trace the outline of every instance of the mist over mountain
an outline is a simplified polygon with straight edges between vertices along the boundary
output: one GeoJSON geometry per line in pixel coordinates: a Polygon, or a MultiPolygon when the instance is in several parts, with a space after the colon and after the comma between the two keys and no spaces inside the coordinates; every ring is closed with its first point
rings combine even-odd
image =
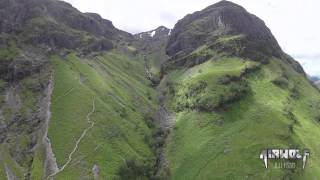
{"type": "Polygon", "coordinates": [[[309,80],[300,64],[282,50],[270,30],[260,18],[246,11],[243,7],[228,1],[221,1],[204,9],[185,16],[171,29],[161,26],[146,32],[131,34],[115,28],[111,22],[93,13],[82,13],[67,3],[55,0],[0,0],[0,179],[222,179],[315,179],[320,177],[319,150],[320,92],[309,80]],[[306,169],[302,170],[302,163],[296,163],[296,169],[265,168],[262,160],[258,159],[261,149],[272,148],[308,148],[312,153],[306,169]]]}

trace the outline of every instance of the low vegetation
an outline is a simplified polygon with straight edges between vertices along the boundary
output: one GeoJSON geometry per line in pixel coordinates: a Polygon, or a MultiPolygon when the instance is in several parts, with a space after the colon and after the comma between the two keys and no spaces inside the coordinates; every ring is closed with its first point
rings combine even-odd
{"type": "Polygon", "coordinates": [[[154,176],[153,162],[149,160],[147,161],[143,161],[135,160],[129,159],[131,160],[125,160],[120,168],[118,173],[120,178],[121,179],[125,180],[132,179],[149,180],[155,177],[154,176]]]}
{"type": "Polygon", "coordinates": [[[168,104],[174,114],[176,123],[168,139],[170,140],[167,145],[167,154],[170,161],[170,170],[173,179],[212,179],[212,173],[215,178],[242,179],[262,179],[266,177],[275,179],[286,178],[301,179],[318,177],[320,172],[318,168],[318,157],[312,157],[308,162],[308,169],[303,173],[299,170],[292,171],[270,168],[266,170],[261,160],[252,156],[258,157],[261,150],[270,147],[290,147],[309,148],[316,153],[320,146],[311,143],[313,137],[320,136],[319,131],[310,128],[318,125],[317,103],[320,97],[315,89],[309,84],[307,80],[292,68],[279,59],[271,59],[268,65],[260,65],[255,62],[232,58],[226,58],[216,61],[209,61],[186,70],[179,70],[173,71],[167,75],[167,95],[171,100],[168,104]],[[215,107],[220,102],[224,102],[225,107],[221,109],[200,109],[200,105],[210,105],[204,107],[215,107]],[[229,102],[221,101],[230,97],[240,97],[229,102]],[[243,93],[236,94],[242,89],[243,93]],[[207,98],[207,101],[200,101],[207,98]]]}
{"type": "Polygon", "coordinates": [[[91,168],[95,165],[99,166],[101,178],[110,178],[143,177],[148,178],[149,174],[144,173],[151,171],[154,157],[154,153],[152,149],[145,141],[146,136],[152,138],[152,115],[144,116],[149,112],[153,112],[156,106],[155,96],[155,92],[149,85],[149,81],[145,78],[144,73],[143,64],[140,59],[132,60],[114,51],[92,59],[81,59],[72,54],[68,55],[64,60],[56,56],[52,57],[52,61],[55,71],[54,82],[55,82],[52,100],[52,117],[50,122],[49,135],[59,168],[65,163],[77,140],[82,132],[88,125],[86,122],[86,114],[91,111],[92,99],[95,96],[96,110],[91,116],[91,120],[95,122],[94,126],[82,140],[69,166],[54,178],[58,179],[84,177],[88,177],[92,176],[91,168]],[[150,160],[147,164],[143,163],[146,158],[150,160]],[[128,172],[127,176],[118,172],[128,172]],[[86,171],[79,171],[80,168],[86,171]]]}

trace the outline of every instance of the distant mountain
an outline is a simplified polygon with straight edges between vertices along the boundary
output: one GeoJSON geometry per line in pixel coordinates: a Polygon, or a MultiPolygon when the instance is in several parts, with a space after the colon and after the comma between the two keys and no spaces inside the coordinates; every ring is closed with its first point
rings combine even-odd
{"type": "Polygon", "coordinates": [[[309,78],[316,86],[320,88],[320,77],[316,76],[310,76],[309,78]]]}
{"type": "Polygon", "coordinates": [[[246,11],[243,7],[228,1],[221,1],[200,11],[190,14],[179,20],[172,30],[162,26],[153,30],[132,35],[113,26],[112,22],[92,13],[82,13],[67,3],[56,0],[0,0],[0,179],[179,179],[318,179],[319,173],[320,127],[320,93],[309,80],[299,63],[283,52],[275,38],[262,20],[246,11]],[[264,162],[258,158],[262,150],[270,148],[291,148],[310,149],[311,155],[307,160],[306,170],[302,170],[300,160],[295,161],[296,169],[283,169],[274,167],[271,159],[269,169],[265,169],[264,162]]]}
{"type": "Polygon", "coordinates": [[[135,41],[134,42],[135,46],[139,49],[140,53],[144,55],[146,59],[146,70],[147,68],[150,75],[150,78],[153,82],[153,84],[158,84],[160,80],[160,71],[162,64],[168,60],[168,57],[166,53],[166,47],[169,37],[171,33],[171,29],[169,29],[163,26],[159,26],[158,28],[149,31],[136,34],[134,36],[135,41]]]}
{"type": "Polygon", "coordinates": [[[168,37],[171,33],[171,29],[169,29],[163,26],[159,26],[159,27],[153,30],[152,30],[145,32],[139,33],[134,35],[135,39],[140,39],[140,40],[142,39],[147,40],[156,39],[160,39],[166,37],[168,37]]]}
{"type": "Polygon", "coordinates": [[[314,82],[316,86],[320,88],[320,80],[318,80],[314,82]]]}
{"type": "Polygon", "coordinates": [[[317,82],[315,81],[320,81],[320,77],[316,76],[311,76],[310,79],[312,81],[317,82]]]}

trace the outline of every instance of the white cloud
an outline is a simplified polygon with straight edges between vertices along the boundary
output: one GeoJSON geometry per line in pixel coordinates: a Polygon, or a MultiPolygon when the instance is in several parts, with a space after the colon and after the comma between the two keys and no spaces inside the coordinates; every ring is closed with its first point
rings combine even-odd
{"type": "MultiPolygon", "coordinates": [[[[320,54],[320,23],[318,23],[320,1],[316,0],[233,0],[233,2],[240,4],[252,13],[264,20],[267,25],[271,30],[279,42],[284,51],[292,55],[303,54],[306,56],[312,56],[315,54],[320,54]]],[[[93,12],[98,13],[103,17],[112,21],[117,28],[133,33],[141,32],[150,30],[162,25],[172,28],[176,22],[187,14],[197,11],[217,2],[219,0],[163,0],[159,1],[151,0],[98,0],[64,0],[71,3],[82,12],[93,12]]],[[[307,72],[313,75],[320,74],[320,59],[307,59],[303,57],[299,57],[296,59],[305,64],[305,68],[307,72]]]]}

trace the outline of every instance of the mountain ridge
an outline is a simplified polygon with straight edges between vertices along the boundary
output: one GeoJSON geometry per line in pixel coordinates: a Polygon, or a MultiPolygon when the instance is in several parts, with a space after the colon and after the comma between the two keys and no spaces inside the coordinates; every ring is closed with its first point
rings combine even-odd
{"type": "Polygon", "coordinates": [[[169,36],[171,32],[171,29],[168,28],[164,26],[160,26],[155,29],[144,32],[142,32],[135,34],[134,35],[135,38],[138,39],[151,37],[152,38],[160,38],[164,36],[169,36]]]}
{"type": "Polygon", "coordinates": [[[163,68],[163,72],[172,67],[185,65],[189,66],[198,62],[203,62],[208,57],[202,57],[195,59],[186,55],[196,51],[206,46],[207,49],[213,49],[219,53],[231,56],[236,56],[255,60],[266,64],[271,56],[287,61],[299,72],[305,74],[303,69],[299,63],[282,51],[278,43],[264,22],[256,16],[247,12],[244,8],[229,1],[221,1],[202,10],[186,16],[181,20],[179,20],[173,29],[166,48],[166,52],[171,58],[163,68]]]}
{"type": "Polygon", "coordinates": [[[61,48],[74,49],[79,48],[91,50],[107,50],[113,48],[115,41],[119,41],[122,39],[130,39],[132,38],[131,34],[119,30],[114,27],[111,21],[103,19],[100,15],[93,13],[82,13],[75,8],[70,4],[63,1],[51,0],[41,1],[43,0],[32,0],[28,1],[20,0],[3,0],[2,5],[1,14],[4,18],[0,25],[0,30],[5,33],[14,34],[19,37],[19,41],[29,44],[49,46],[49,47],[54,48],[58,47],[61,48]],[[88,36],[84,40],[82,36],[88,36]],[[11,17],[17,17],[14,19],[11,17]]]}
{"type": "MultiPolygon", "coordinates": [[[[198,19],[202,19],[209,18],[203,22],[198,22],[200,26],[198,30],[196,29],[195,31],[200,33],[202,32],[211,31],[213,32],[213,36],[218,35],[239,35],[241,34],[247,37],[249,41],[261,41],[261,43],[266,40],[267,46],[270,46],[270,51],[276,51],[271,54],[277,55],[276,49],[281,50],[278,44],[268,28],[267,28],[262,20],[255,16],[247,12],[244,8],[229,1],[221,1],[202,10],[186,16],[181,20],[177,23],[172,33],[172,37],[169,41],[167,52],[170,55],[177,53],[179,49],[175,50],[174,48],[179,41],[175,42],[177,38],[183,38],[183,36],[178,34],[181,28],[183,32],[187,29],[184,28],[192,28],[192,24],[198,19]]],[[[199,35],[200,43],[204,41],[199,35]]],[[[260,42],[257,42],[258,47],[260,42]]],[[[186,43],[191,45],[192,43],[186,43]]],[[[181,50],[183,51],[183,46],[181,50]]]]}

